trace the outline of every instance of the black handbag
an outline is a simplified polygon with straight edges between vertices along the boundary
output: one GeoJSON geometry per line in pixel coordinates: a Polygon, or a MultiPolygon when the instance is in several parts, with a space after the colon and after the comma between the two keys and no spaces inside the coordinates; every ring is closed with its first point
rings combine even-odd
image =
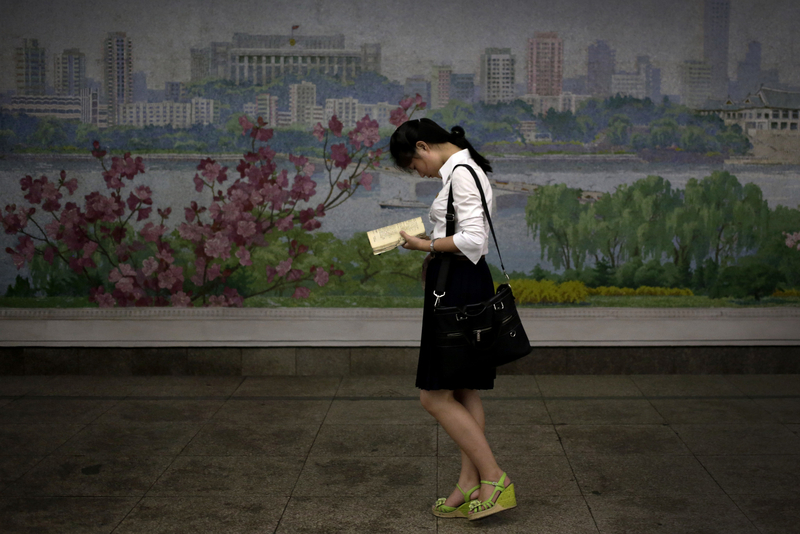
{"type": "MultiPolygon", "coordinates": [[[[443,361],[451,365],[460,363],[489,365],[495,367],[514,361],[530,353],[532,349],[519,317],[510,285],[506,283],[499,285],[494,296],[487,301],[461,306],[440,306],[440,302],[445,293],[450,263],[453,255],[445,253],[443,258],[434,292],[435,300],[433,311],[435,335],[434,344],[443,361]]],[[[466,167],[474,178],[499,256],[502,270],[508,281],[485,197],[477,174],[469,165],[461,164],[453,168],[466,167]]],[[[451,187],[448,197],[446,221],[446,236],[455,234],[455,215],[451,180],[451,187]]]]}

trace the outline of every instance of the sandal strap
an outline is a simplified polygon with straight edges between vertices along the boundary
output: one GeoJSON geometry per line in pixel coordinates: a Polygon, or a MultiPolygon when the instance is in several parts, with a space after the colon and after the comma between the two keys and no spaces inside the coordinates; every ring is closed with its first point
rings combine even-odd
{"type": "Polygon", "coordinates": [[[480,485],[477,485],[465,492],[460,486],[457,482],[456,485],[457,489],[461,492],[464,497],[464,501],[466,502],[470,502],[470,497],[473,492],[478,489],[480,489],[480,485]]]}
{"type": "Polygon", "coordinates": [[[481,480],[481,483],[494,486],[494,489],[488,500],[481,502],[480,505],[485,506],[484,510],[491,507],[495,504],[494,498],[497,493],[502,493],[506,488],[504,481],[506,478],[506,473],[504,472],[498,482],[489,481],[481,480]]]}

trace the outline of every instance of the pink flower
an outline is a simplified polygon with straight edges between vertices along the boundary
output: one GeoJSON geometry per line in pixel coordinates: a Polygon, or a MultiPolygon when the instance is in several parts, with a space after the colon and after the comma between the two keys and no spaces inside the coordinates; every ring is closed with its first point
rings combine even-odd
{"type": "Polygon", "coordinates": [[[329,279],[329,274],[322,269],[318,268],[315,273],[314,280],[321,288],[326,285],[329,279]]]}
{"type": "Polygon", "coordinates": [[[203,188],[206,184],[200,177],[197,173],[194,177],[193,179],[195,186],[195,188],[197,192],[202,192],[203,188]]]}
{"type": "Polygon", "coordinates": [[[156,242],[167,229],[162,225],[155,225],[151,222],[147,222],[144,226],[140,232],[141,236],[148,242],[156,242]]]}
{"type": "Polygon", "coordinates": [[[368,173],[363,173],[362,175],[359,183],[363,186],[365,190],[370,191],[373,179],[372,175],[368,173]]]}
{"type": "Polygon", "coordinates": [[[25,262],[29,262],[33,260],[35,250],[35,246],[32,239],[29,236],[23,235],[19,237],[19,241],[16,249],[6,248],[6,252],[10,254],[17,269],[20,269],[24,266],[25,262]]]}
{"type": "Polygon", "coordinates": [[[308,288],[304,287],[297,287],[294,292],[292,296],[292,298],[298,299],[303,298],[308,298],[310,295],[310,291],[308,288]]]}
{"type": "Polygon", "coordinates": [[[371,120],[368,115],[361,120],[357,122],[355,129],[350,132],[349,137],[350,140],[355,149],[358,150],[363,142],[364,147],[370,147],[379,141],[380,137],[379,130],[379,123],[375,120],[371,120]]]}
{"type": "Polygon", "coordinates": [[[206,281],[212,281],[219,277],[221,273],[221,268],[219,264],[214,264],[206,269],[206,281]]]}
{"type": "Polygon", "coordinates": [[[267,278],[267,283],[271,283],[277,273],[277,271],[274,266],[268,265],[265,267],[267,278]]]}
{"type": "Polygon", "coordinates": [[[210,257],[215,258],[227,259],[230,255],[230,242],[228,238],[221,233],[217,233],[214,237],[206,242],[204,249],[205,253],[210,257]]]}
{"type": "Polygon", "coordinates": [[[113,307],[116,303],[115,299],[111,294],[105,293],[99,293],[95,295],[94,299],[98,306],[102,308],[106,308],[113,307]]]}
{"type": "Polygon", "coordinates": [[[404,110],[407,111],[414,103],[414,98],[412,97],[408,97],[403,99],[399,102],[399,106],[404,110]]]}
{"type": "Polygon", "coordinates": [[[152,256],[143,261],[142,266],[142,271],[145,276],[148,277],[154,273],[158,268],[158,261],[152,256]]]}
{"type": "Polygon", "coordinates": [[[251,130],[254,126],[247,118],[247,117],[243,115],[239,117],[238,121],[240,125],[242,128],[242,136],[246,135],[247,131],[251,130]]]}
{"type": "Polygon", "coordinates": [[[398,127],[404,123],[409,120],[409,119],[405,112],[404,108],[397,108],[390,113],[390,117],[389,122],[394,126],[398,127]]]}
{"type": "Polygon", "coordinates": [[[209,297],[207,307],[225,307],[227,303],[225,296],[221,295],[213,295],[209,297]]]}
{"type": "Polygon", "coordinates": [[[323,141],[325,134],[325,130],[323,126],[322,126],[320,122],[318,122],[314,127],[312,134],[319,141],[323,141]]]}
{"type": "Polygon", "coordinates": [[[350,188],[350,182],[349,180],[346,180],[338,182],[337,181],[336,186],[341,190],[346,190],[350,188]]]}
{"type": "Polygon", "coordinates": [[[223,294],[226,299],[228,306],[235,307],[242,307],[244,299],[238,292],[235,288],[228,287],[223,290],[223,294]]]}
{"type": "Polygon", "coordinates": [[[292,198],[295,200],[302,200],[307,202],[315,193],[316,183],[307,176],[299,174],[295,178],[291,193],[292,198]]]}
{"type": "Polygon", "coordinates": [[[242,266],[249,266],[253,264],[250,253],[246,248],[240,247],[235,254],[239,261],[242,266]]]}
{"type": "Polygon", "coordinates": [[[134,284],[133,286],[134,279],[131,277],[122,277],[115,285],[116,288],[124,293],[132,293],[134,289],[134,284]]]}
{"type": "Polygon", "coordinates": [[[264,142],[268,142],[273,136],[273,130],[268,128],[257,128],[251,131],[251,137],[256,138],[256,140],[264,142]]]}
{"type": "Polygon", "coordinates": [[[122,275],[124,276],[128,276],[132,277],[136,276],[136,272],[135,270],[131,265],[127,264],[120,264],[119,269],[122,275]]]}
{"type": "Polygon", "coordinates": [[[237,234],[241,236],[246,239],[250,237],[256,233],[256,225],[254,221],[243,221],[238,221],[237,228],[237,234]]]}
{"type": "Polygon", "coordinates": [[[84,245],[83,250],[83,256],[86,258],[90,257],[96,251],[98,247],[98,243],[91,241],[89,241],[84,245]]]}
{"type": "Polygon", "coordinates": [[[334,114],[329,121],[328,126],[331,131],[335,136],[340,137],[342,133],[343,125],[334,114]]]}
{"type": "Polygon", "coordinates": [[[421,110],[425,110],[426,104],[419,93],[417,93],[415,98],[414,105],[415,103],[417,109],[421,110]]]}
{"type": "Polygon", "coordinates": [[[210,158],[202,161],[198,167],[202,174],[208,182],[218,181],[221,185],[227,178],[226,172],[228,167],[222,167],[221,165],[210,158]]]}
{"type": "Polygon", "coordinates": [[[187,294],[182,291],[178,291],[178,292],[170,296],[170,302],[173,307],[191,307],[191,298],[187,294]]]}
{"type": "Polygon", "coordinates": [[[302,278],[303,272],[302,270],[298,269],[291,269],[286,275],[286,280],[291,282],[292,281],[296,281],[302,278]]]}
{"type": "Polygon", "coordinates": [[[276,269],[277,276],[282,277],[288,273],[291,267],[293,260],[291,257],[279,263],[276,269]]]}
{"type": "Polygon", "coordinates": [[[158,284],[160,288],[170,289],[183,282],[183,269],[179,266],[171,265],[167,271],[161,272],[158,276],[158,284]]]}
{"type": "Polygon", "coordinates": [[[67,189],[70,195],[71,195],[76,191],[78,187],[78,183],[77,179],[74,178],[72,179],[64,182],[64,185],[67,189]]]}
{"type": "Polygon", "coordinates": [[[331,147],[331,158],[334,162],[335,166],[344,169],[351,163],[351,159],[347,151],[346,145],[343,143],[339,144],[333,145],[331,147]]]}
{"type": "Polygon", "coordinates": [[[291,214],[277,221],[276,226],[280,231],[287,231],[293,228],[294,224],[293,220],[293,216],[291,214]]]}

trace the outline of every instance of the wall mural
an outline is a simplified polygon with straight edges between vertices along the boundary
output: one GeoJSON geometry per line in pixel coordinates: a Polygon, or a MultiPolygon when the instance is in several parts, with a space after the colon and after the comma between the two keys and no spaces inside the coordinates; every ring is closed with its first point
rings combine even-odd
{"type": "MultiPolygon", "coordinates": [[[[560,3],[503,1],[489,14],[480,2],[442,2],[423,13],[385,2],[230,2],[110,4],[102,14],[75,0],[49,6],[44,0],[4,9],[0,71],[0,201],[3,222],[0,307],[226,306],[422,307],[421,255],[397,250],[374,257],[364,232],[418,216],[424,217],[441,184],[393,169],[385,149],[393,129],[406,120],[426,116],[448,128],[459,123],[473,144],[492,161],[497,231],[504,259],[521,304],[593,306],[800,306],[800,69],[795,21],[800,9],[790,1],[723,0],[659,2],[608,2],[598,14],[591,0],[566,0],[560,3]]],[[[487,257],[498,280],[502,277],[495,251],[487,257]]]]}

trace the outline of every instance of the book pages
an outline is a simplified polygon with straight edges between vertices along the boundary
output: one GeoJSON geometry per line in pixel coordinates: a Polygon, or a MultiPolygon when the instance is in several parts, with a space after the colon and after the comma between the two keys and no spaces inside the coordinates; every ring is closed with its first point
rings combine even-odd
{"type": "Polygon", "coordinates": [[[381,228],[367,232],[368,239],[373,250],[373,254],[376,255],[392,250],[406,243],[399,231],[404,231],[410,235],[422,238],[426,237],[426,232],[421,216],[417,218],[405,221],[381,228]]]}

